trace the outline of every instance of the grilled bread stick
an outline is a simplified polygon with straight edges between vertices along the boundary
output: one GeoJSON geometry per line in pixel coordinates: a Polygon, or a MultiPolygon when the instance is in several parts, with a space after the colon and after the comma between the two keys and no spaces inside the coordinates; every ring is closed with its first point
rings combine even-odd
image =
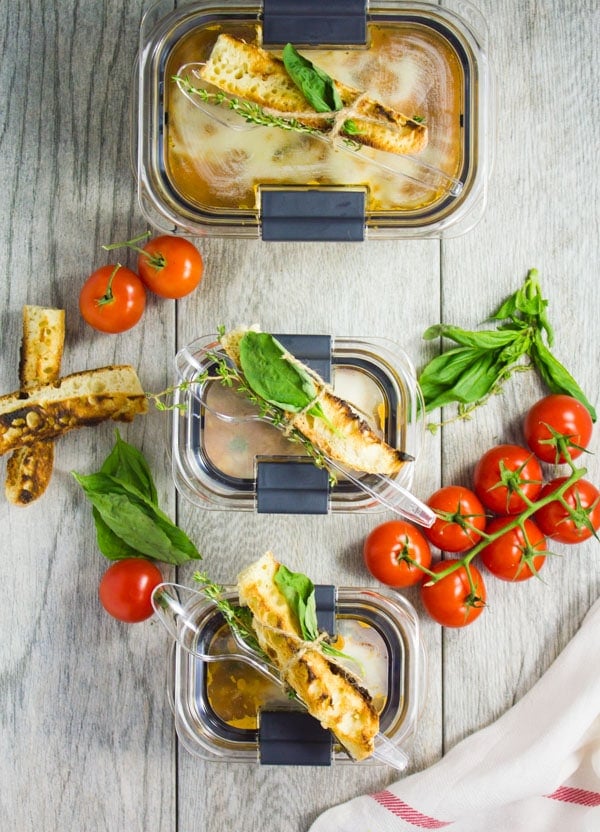
{"type": "MultiPolygon", "coordinates": [[[[53,382],[59,377],[65,337],[65,310],[27,305],[23,307],[23,330],[20,355],[19,374],[21,390],[25,392],[33,386],[42,382],[53,382]]],[[[25,506],[37,499],[44,493],[51,479],[54,463],[54,444],[52,440],[42,440],[13,452],[8,461],[5,488],[6,498],[15,505],[25,506]]]]}
{"type": "Polygon", "coordinates": [[[298,695],[309,711],[324,727],[332,731],[347,751],[357,760],[365,759],[373,753],[375,736],[379,730],[379,718],[368,693],[351,674],[334,661],[325,656],[319,648],[303,641],[298,624],[284,597],[274,580],[279,564],[269,551],[260,559],[245,569],[238,577],[239,602],[249,607],[253,616],[253,627],[261,647],[280,671],[283,679],[298,695]]]}
{"type": "MultiPolygon", "coordinates": [[[[331,120],[319,117],[290,77],[280,59],[258,46],[238,39],[228,34],[220,34],[207,61],[200,71],[201,78],[227,93],[276,111],[283,116],[294,118],[304,124],[326,132],[331,129],[331,120]]],[[[428,133],[426,125],[366,96],[363,92],[333,79],[344,108],[344,115],[339,128],[340,134],[360,144],[396,154],[411,154],[420,152],[427,145],[428,133]],[[351,129],[346,123],[346,117],[351,124],[351,129]]]]}

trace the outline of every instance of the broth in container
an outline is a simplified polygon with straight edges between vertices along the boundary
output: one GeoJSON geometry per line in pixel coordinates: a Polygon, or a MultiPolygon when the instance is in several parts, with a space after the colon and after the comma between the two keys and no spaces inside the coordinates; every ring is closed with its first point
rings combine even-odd
{"type": "Polygon", "coordinates": [[[145,218],[157,229],[203,235],[306,240],[439,237],[461,234],[476,223],[484,211],[491,146],[491,92],[485,20],[466,0],[448,0],[444,3],[373,0],[366,6],[364,22],[365,42],[357,45],[319,43],[311,47],[295,41],[292,23],[288,40],[304,58],[337,82],[350,96],[341,106],[317,115],[309,103],[304,113],[285,113],[271,107],[269,98],[245,101],[243,91],[252,96],[252,78],[260,82],[258,63],[245,75],[243,54],[261,54],[296,103],[304,100],[278,61],[286,41],[273,48],[263,46],[263,22],[267,12],[251,0],[238,0],[221,8],[210,0],[194,0],[176,5],[160,0],[144,17],[140,34],[137,140],[138,201],[145,218]],[[241,83],[220,89],[202,78],[203,71],[218,85],[220,77],[205,70],[207,61],[216,72],[212,54],[227,37],[238,39],[232,54],[232,76],[241,83]],[[253,123],[239,113],[305,122],[318,115],[320,129],[305,131],[253,123]],[[355,115],[359,124],[353,138],[346,128],[355,115]],[[402,152],[392,152],[366,145],[370,142],[402,152]],[[405,134],[420,136],[420,141],[404,141],[405,134]],[[373,139],[378,130],[390,141],[373,139]],[[317,237],[303,236],[311,226],[317,237]]]}
{"type": "MultiPolygon", "coordinates": [[[[361,186],[366,190],[366,212],[417,212],[436,204],[453,188],[457,189],[464,162],[463,124],[465,83],[463,65],[449,41],[438,30],[416,23],[389,23],[371,23],[368,28],[368,48],[300,50],[318,67],[345,84],[367,93],[370,97],[427,125],[429,137],[426,149],[409,158],[363,146],[353,151],[342,143],[275,127],[256,126],[237,130],[219,121],[215,108],[203,107],[200,98],[197,107],[171,78],[184,75],[192,84],[203,84],[190,68],[206,60],[217,37],[223,30],[249,42],[260,42],[260,28],[209,26],[191,30],[174,48],[167,63],[165,96],[168,115],[165,146],[165,170],[172,187],[188,204],[207,212],[258,210],[262,185],[361,186]]],[[[248,126],[240,116],[230,115],[229,124],[238,117],[240,129],[248,126]]]]}

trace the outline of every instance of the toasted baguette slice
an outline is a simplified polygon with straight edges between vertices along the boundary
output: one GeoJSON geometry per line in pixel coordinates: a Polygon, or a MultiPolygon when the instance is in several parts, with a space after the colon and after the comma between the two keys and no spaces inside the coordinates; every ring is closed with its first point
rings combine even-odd
{"type": "Polygon", "coordinates": [[[54,381],[59,377],[65,337],[65,310],[26,305],[23,309],[23,331],[20,356],[19,376],[22,389],[27,390],[30,386],[54,381]]]}
{"type": "Polygon", "coordinates": [[[24,507],[38,499],[46,490],[52,475],[54,464],[54,439],[44,441],[37,441],[28,447],[21,447],[14,451],[7,461],[5,489],[7,500],[13,504],[24,507]]]}
{"type": "Polygon", "coordinates": [[[271,658],[275,666],[281,671],[283,679],[298,695],[312,715],[326,728],[331,730],[355,760],[365,759],[373,753],[375,736],[379,729],[379,717],[372,704],[370,695],[339,665],[325,656],[318,647],[311,648],[302,639],[296,620],[289,608],[286,600],[273,580],[280,565],[269,551],[260,559],[245,569],[238,577],[238,588],[240,604],[250,607],[253,617],[253,624],[260,646],[271,658]]]}
{"type": "MultiPolygon", "coordinates": [[[[26,391],[36,384],[55,381],[59,377],[65,337],[65,310],[26,305],[23,309],[23,330],[20,355],[19,376],[22,391],[26,391]]],[[[44,493],[51,479],[54,463],[54,445],[52,439],[33,443],[30,447],[17,449],[8,460],[5,493],[8,501],[16,505],[25,506],[37,499],[44,493]]]]}
{"type": "Polygon", "coordinates": [[[32,387],[25,393],[20,391],[0,397],[0,454],[43,440],[53,439],[75,428],[94,425],[108,419],[129,422],[137,415],[147,411],[147,401],[135,370],[129,365],[105,367],[73,374],[63,377],[53,384],[43,384],[32,387]]]}
{"type": "MultiPolygon", "coordinates": [[[[335,395],[327,384],[308,368],[301,364],[312,377],[325,418],[316,417],[308,413],[298,413],[286,412],[286,423],[299,431],[318,449],[333,460],[357,471],[392,476],[397,473],[410,457],[400,450],[393,448],[381,439],[347,401],[341,399],[335,395]]],[[[226,353],[241,371],[239,343],[247,330],[237,329],[221,336],[221,343],[226,353]]]]}
{"type": "MultiPolygon", "coordinates": [[[[310,118],[311,111],[315,112],[288,74],[282,61],[260,47],[243,41],[227,34],[220,34],[207,61],[199,72],[202,78],[225,92],[285,114],[292,114],[301,123],[326,131],[331,127],[326,118],[310,118]]],[[[333,80],[345,108],[355,108],[349,116],[354,126],[351,133],[341,127],[340,134],[361,144],[392,153],[401,154],[417,153],[424,149],[428,140],[427,126],[379,102],[362,95],[362,91],[333,80]]]]}

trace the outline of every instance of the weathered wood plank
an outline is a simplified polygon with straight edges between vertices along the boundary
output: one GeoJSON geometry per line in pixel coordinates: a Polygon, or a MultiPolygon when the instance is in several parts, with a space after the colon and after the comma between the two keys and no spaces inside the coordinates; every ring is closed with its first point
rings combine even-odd
{"type": "MultiPolygon", "coordinates": [[[[593,59],[600,23],[595,2],[580,0],[564,9],[549,1],[526,5],[477,2],[488,23],[497,78],[498,141],[487,210],[482,222],[465,237],[445,242],[370,242],[359,245],[275,244],[229,240],[201,242],[207,270],[199,292],[177,304],[152,298],[141,326],[118,337],[96,335],[80,321],[76,298],[84,277],[104,260],[101,243],[130,237],[142,228],[129,161],[128,133],[129,87],[143,2],[56,4],[23,1],[2,6],[0,81],[6,103],[0,139],[0,173],[6,189],[0,209],[0,241],[4,253],[0,297],[1,391],[16,388],[21,307],[26,302],[63,306],[67,312],[66,372],[114,362],[134,363],[147,390],[161,390],[171,378],[176,348],[219,325],[259,322],[265,329],[390,337],[420,366],[437,348],[420,340],[423,328],[439,320],[473,326],[522,280],[528,267],[538,266],[556,330],[556,350],[594,400],[598,390],[598,183],[592,137],[598,118],[598,68],[593,59]]],[[[0,574],[5,592],[0,614],[0,696],[4,704],[0,721],[4,753],[0,765],[2,812],[20,829],[220,830],[243,822],[248,829],[303,830],[323,808],[396,779],[391,769],[342,765],[330,769],[279,769],[202,763],[176,744],[165,691],[168,639],[157,621],[129,628],[105,617],[95,597],[104,562],[96,549],[91,514],[69,472],[95,470],[112,445],[111,425],[60,439],[54,478],[44,499],[23,511],[0,501],[0,524],[5,542],[0,574]]],[[[460,738],[496,718],[533,684],[567,641],[600,588],[596,542],[561,551],[544,568],[546,583],[490,584],[490,608],[471,629],[448,632],[423,619],[423,639],[429,658],[428,694],[410,759],[413,770],[429,764],[460,738]]],[[[269,548],[316,580],[354,585],[370,583],[361,563],[361,543],[371,527],[390,515],[305,518],[202,511],[175,496],[164,446],[169,418],[155,412],[122,432],[148,456],[164,506],[197,542],[204,555],[203,565],[218,580],[231,583],[240,567],[269,548]]],[[[521,413],[543,390],[532,376],[517,378],[469,424],[452,425],[425,440],[414,491],[425,497],[441,483],[468,482],[476,456],[496,441],[518,441],[521,413]]],[[[598,461],[590,457],[590,479],[599,481],[598,461]]],[[[179,569],[179,580],[190,583],[193,566],[179,569]]],[[[406,595],[421,610],[416,590],[406,595]]]]}
{"type": "MultiPolygon", "coordinates": [[[[600,259],[598,243],[598,210],[600,191],[594,142],[575,138],[593,135],[598,118],[598,65],[591,59],[600,31],[600,19],[595,3],[578,2],[563,8],[549,2],[520,6],[479,3],[489,24],[497,79],[498,105],[498,139],[488,207],[484,219],[470,235],[443,244],[442,264],[444,321],[474,327],[522,282],[529,268],[537,267],[556,335],[555,353],[568,367],[596,405],[600,386],[597,327],[600,301],[595,285],[600,259]],[[575,132],[559,116],[567,110],[578,114],[575,132]]],[[[489,609],[468,632],[444,633],[444,719],[446,748],[503,712],[530,688],[569,640],[600,589],[600,574],[596,540],[578,546],[552,545],[559,557],[548,559],[540,580],[512,586],[488,577],[489,609]]],[[[521,420],[528,407],[546,391],[533,374],[524,374],[508,382],[503,395],[489,403],[470,423],[447,426],[443,434],[444,459],[443,480],[468,483],[478,456],[489,447],[503,441],[522,443],[521,420]]],[[[584,459],[592,481],[598,482],[597,454],[584,459]]],[[[597,452],[597,436],[591,449],[597,452]]]]}
{"type": "MultiPolygon", "coordinates": [[[[96,548],[91,512],[69,471],[95,471],[112,446],[113,425],[73,433],[57,442],[55,474],[43,499],[24,510],[0,502],[0,523],[4,543],[0,569],[5,595],[0,614],[2,633],[0,691],[2,702],[2,813],[19,829],[168,830],[175,826],[174,744],[162,673],[166,654],[164,634],[158,622],[129,628],[105,616],[97,599],[98,582],[106,563],[96,548]]],[[[129,159],[128,132],[131,70],[135,54],[142,3],[61,3],[22,2],[2,4],[2,52],[0,74],[4,102],[0,154],[3,189],[0,230],[3,259],[0,293],[2,310],[0,379],[2,392],[16,388],[22,305],[28,303],[65,307],[68,329],[62,370],[69,372],[116,362],[133,363],[148,389],[161,389],[174,345],[174,304],[151,302],[142,325],[120,336],[104,336],[89,329],[80,318],[77,305],[80,284],[93,269],[109,261],[100,244],[129,237],[140,228],[129,159]]],[[[163,506],[173,514],[175,503],[162,450],[163,420],[154,416],[122,429],[123,435],[144,449],[156,474],[163,506]]]]}
{"type": "MultiPolygon", "coordinates": [[[[438,243],[375,242],[358,245],[267,244],[237,241],[203,243],[207,264],[206,282],[196,304],[190,301],[187,314],[180,317],[180,344],[212,331],[222,322],[227,326],[258,323],[267,331],[329,332],[335,335],[380,336],[397,341],[413,358],[420,354],[423,319],[433,320],[438,313],[439,294],[438,243]]],[[[179,757],[180,830],[194,830],[202,816],[207,832],[235,824],[241,813],[249,829],[302,830],[327,805],[362,792],[378,789],[395,777],[386,767],[335,766],[331,769],[292,769],[244,764],[229,766],[203,762],[181,750],[179,757]]],[[[205,554],[204,566],[221,581],[232,582],[240,569],[270,548],[286,565],[309,574],[315,582],[334,582],[339,585],[374,585],[362,563],[362,541],[370,529],[392,515],[384,513],[370,516],[332,515],[327,517],[259,516],[253,514],[199,510],[180,500],[180,518],[205,554]]],[[[424,638],[428,646],[430,682],[428,696],[412,751],[412,767],[422,767],[435,759],[441,751],[441,674],[438,627],[424,621],[424,638]]],[[[418,466],[415,490],[424,496],[439,485],[439,442],[431,436],[418,466]]],[[[179,579],[188,582],[189,569],[179,569],[179,579]]],[[[417,604],[415,592],[410,597],[417,604]]]]}

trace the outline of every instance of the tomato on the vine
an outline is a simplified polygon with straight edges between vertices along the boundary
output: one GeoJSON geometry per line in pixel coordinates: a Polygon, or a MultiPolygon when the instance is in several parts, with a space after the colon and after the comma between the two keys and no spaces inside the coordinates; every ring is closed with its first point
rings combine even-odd
{"type": "Polygon", "coordinates": [[[203,259],[199,251],[190,241],[177,236],[161,235],[148,241],[143,247],[138,256],[138,270],[141,278],[149,290],[162,297],[176,299],[186,296],[196,288],[201,280],[204,268],[203,259]]]}
{"type": "Polygon", "coordinates": [[[531,501],[535,500],[541,490],[543,482],[543,474],[539,462],[531,452],[521,446],[509,444],[501,444],[490,449],[479,459],[473,474],[475,492],[485,507],[499,514],[518,514],[527,508],[526,498],[531,501]]]}
{"type": "MultiPolygon", "coordinates": [[[[572,544],[581,542],[589,538],[600,529],[600,492],[593,484],[586,480],[580,479],[565,490],[562,499],[566,505],[558,499],[554,500],[539,508],[535,513],[535,520],[540,529],[546,536],[563,543],[572,544]]],[[[547,497],[556,491],[569,478],[565,477],[560,477],[551,481],[544,486],[540,495],[540,499],[547,497]]]]}
{"type": "Polygon", "coordinates": [[[588,409],[578,400],[570,396],[562,394],[551,394],[537,402],[528,412],[524,421],[524,436],[529,447],[539,459],[549,463],[566,463],[565,447],[572,460],[577,458],[589,444],[592,435],[593,421],[588,409]],[[560,436],[566,437],[561,441],[560,436]]]}
{"type": "MultiPolygon", "coordinates": [[[[473,564],[463,565],[457,567],[447,575],[432,583],[427,576],[421,587],[421,597],[425,609],[432,618],[443,626],[456,628],[465,626],[473,622],[482,612],[485,606],[487,595],[484,581],[478,569],[473,564]]],[[[455,559],[448,559],[437,563],[431,567],[431,572],[438,573],[444,571],[450,566],[459,562],[455,559]]]]}
{"type": "Polygon", "coordinates": [[[99,597],[103,607],[113,617],[121,621],[129,623],[140,622],[150,617],[153,613],[151,599],[152,593],[156,586],[163,582],[163,578],[159,568],[149,561],[142,558],[126,558],[112,564],[103,575],[99,587],[99,597]]]}
{"type": "Polygon", "coordinates": [[[146,302],[146,291],[141,279],[131,270],[118,264],[103,266],[93,272],[83,285],[79,298],[79,308],[82,316],[89,325],[100,331],[108,333],[119,333],[129,329],[138,323],[144,311],[146,302]]]}
{"type": "MultiPolygon", "coordinates": [[[[522,581],[530,578],[537,574],[545,562],[545,555],[541,553],[546,551],[547,547],[544,535],[532,520],[526,519],[523,523],[523,528],[517,526],[507,531],[485,546],[480,554],[482,561],[491,573],[501,579],[509,581],[522,581]]],[[[490,520],[486,532],[491,535],[501,530],[509,524],[515,522],[515,517],[497,517],[490,520]]]]}
{"type": "Polygon", "coordinates": [[[403,520],[391,520],[374,528],[364,541],[363,554],[366,567],[377,580],[394,587],[406,587],[418,583],[423,577],[424,573],[420,567],[428,568],[431,562],[431,553],[429,545],[421,531],[415,526],[403,520]]]}
{"type": "Polygon", "coordinates": [[[447,552],[462,552],[476,544],[481,537],[480,532],[485,531],[486,521],[485,510],[481,502],[474,492],[461,486],[452,485],[443,487],[434,493],[428,500],[428,505],[437,513],[437,518],[431,527],[424,529],[425,535],[432,544],[447,552]]]}

